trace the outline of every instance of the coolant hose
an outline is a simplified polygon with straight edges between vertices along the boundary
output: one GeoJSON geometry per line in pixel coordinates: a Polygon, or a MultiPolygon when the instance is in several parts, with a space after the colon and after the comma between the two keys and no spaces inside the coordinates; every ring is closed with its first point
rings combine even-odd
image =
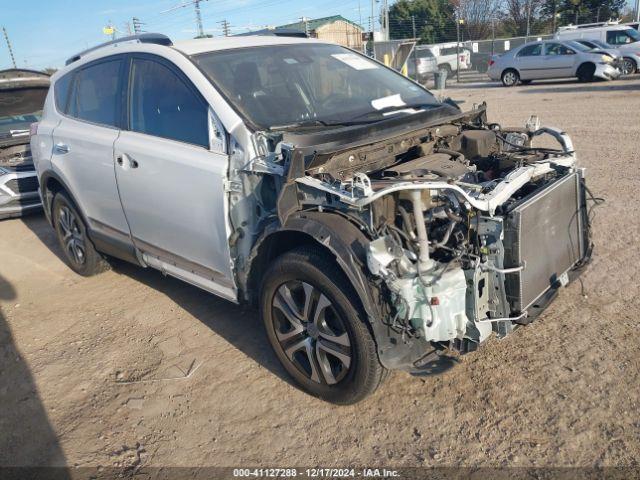
{"type": "Polygon", "coordinates": [[[423,211],[422,192],[419,190],[411,190],[411,196],[414,216],[415,218],[419,249],[419,263],[420,269],[424,271],[429,268],[431,263],[429,255],[429,244],[423,211]]]}

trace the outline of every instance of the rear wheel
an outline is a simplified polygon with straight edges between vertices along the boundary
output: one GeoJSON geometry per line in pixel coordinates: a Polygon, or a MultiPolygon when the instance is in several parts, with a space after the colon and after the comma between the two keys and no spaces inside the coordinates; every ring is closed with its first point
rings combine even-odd
{"type": "Polygon", "coordinates": [[[621,66],[621,73],[624,75],[630,75],[635,73],[637,69],[637,66],[634,60],[630,58],[628,58],[624,57],[621,66]]]}
{"type": "Polygon", "coordinates": [[[95,249],[87,235],[86,226],[74,205],[64,193],[57,193],[53,200],[52,213],[53,222],[59,244],[63,251],[64,257],[69,267],[79,274],[85,276],[90,276],[109,269],[109,265],[95,249]]]}
{"type": "Polygon", "coordinates": [[[580,82],[589,82],[593,81],[596,68],[594,64],[587,63],[580,66],[577,71],[577,77],[580,82]]]}
{"type": "Polygon", "coordinates": [[[517,85],[520,79],[519,75],[517,71],[512,69],[506,69],[502,74],[501,78],[502,82],[505,87],[511,87],[517,85]]]}
{"type": "Polygon", "coordinates": [[[261,312],[269,341],[283,366],[299,385],[309,393],[330,402],[341,404],[356,403],[375,391],[384,378],[385,370],[379,362],[374,341],[358,305],[354,302],[355,294],[348,280],[329,256],[308,246],[285,254],[276,260],[265,274],[261,290],[261,312]]]}

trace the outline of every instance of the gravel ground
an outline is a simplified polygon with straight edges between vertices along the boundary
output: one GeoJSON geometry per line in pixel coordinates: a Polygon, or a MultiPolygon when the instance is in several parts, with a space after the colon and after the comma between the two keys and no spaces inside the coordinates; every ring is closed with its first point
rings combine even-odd
{"type": "Polygon", "coordinates": [[[530,114],[538,114],[544,124],[563,127],[574,139],[581,164],[588,168],[589,188],[607,200],[594,219],[596,253],[583,278],[585,296],[578,281],[569,286],[537,321],[503,340],[492,340],[475,353],[431,376],[416,377],[397,371],[374,396],[355,406],[336,407],[311,398],[292,386],[269,347],[255,312],[246,310],[154,271],[123,265],[93,278],[80,278],[64,265],[52,231],[42,216],[0,222],[0,465],[56,465],[118,467],[155,466],[345,466],[638,466],[640,458],[639,378],[640,344],[635,336],[640,325],[640,221],[639,170],[640,78],[609,83],[543,83],[508,89],[484,85],[450,89],[448,93],[465,107],[487,100],[490,120],[506,125],[523,125],[530,114]]]}

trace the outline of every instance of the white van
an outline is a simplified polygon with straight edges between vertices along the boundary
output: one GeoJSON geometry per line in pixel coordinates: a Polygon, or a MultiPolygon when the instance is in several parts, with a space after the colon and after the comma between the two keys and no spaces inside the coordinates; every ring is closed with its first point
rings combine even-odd
{"type": "Polygon", "coordinates": [[[639,71],[640,65],[640,32],[632,26],[615,23],[607,23],[603,24],[583,25],[560,27],[556,34],[555,38],[559,40],[571,40],[586,39],[599,40],[606,43],[619,50],[623,56],[623,61],[621,67],[622,72],[626,74],[631,74],[639,71]]]}

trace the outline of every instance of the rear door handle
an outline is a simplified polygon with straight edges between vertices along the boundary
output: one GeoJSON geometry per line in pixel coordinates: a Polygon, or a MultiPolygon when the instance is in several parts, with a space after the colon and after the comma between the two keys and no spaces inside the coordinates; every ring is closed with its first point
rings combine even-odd
{"type": "Polygon", "coordinates": [[[68,145],[67,145],[63,143],[56,143],[54,146],[54,153],[59,154],[64,154],[69,153],[70,149],[69,149],[68,145]]]}

